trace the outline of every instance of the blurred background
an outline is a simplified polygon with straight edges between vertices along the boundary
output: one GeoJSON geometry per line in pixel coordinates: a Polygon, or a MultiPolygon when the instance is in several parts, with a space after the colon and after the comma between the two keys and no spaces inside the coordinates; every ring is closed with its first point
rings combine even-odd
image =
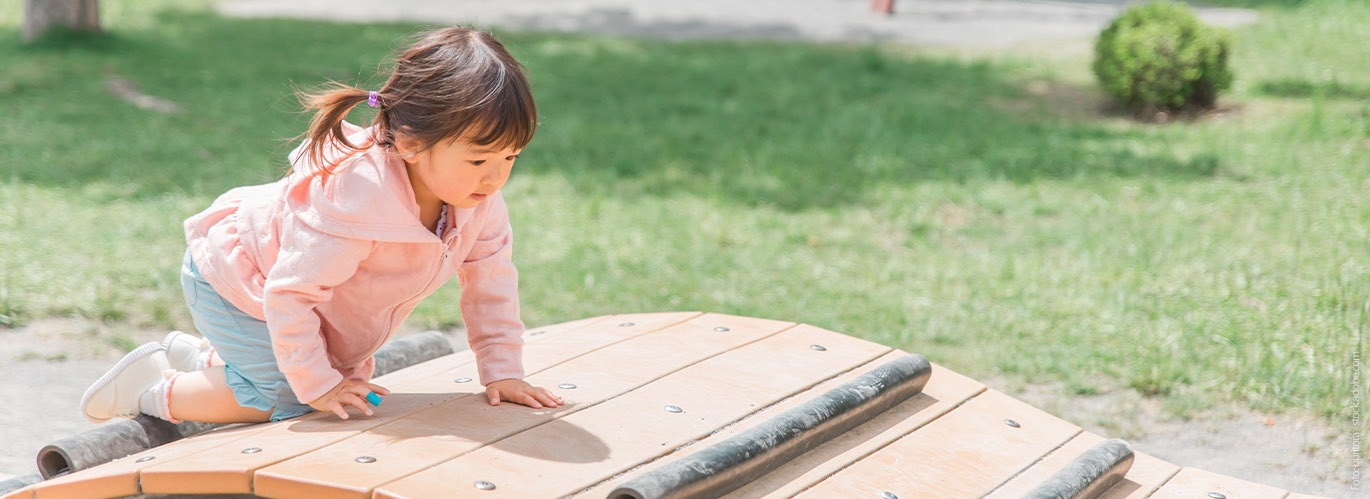
{"type": "MultiPolygon", "coordinates": [[[[1108,97],[1093,72],[1096,36],[1131,3],[1120,0],[900,0],[892,2],[857,0],[648,1],[622,0],[321,1],[95,0],[99,30],[25,31],[25,3],[44,0],[0,0],[0,395],[28,405],[0,415],[0,438],[20,444],[0,460],[0,473],[27,474],[42,443],[90,428],[76,410],[82,390],[124,352],[175,329],[192,330],[176,277],[185,242],[180,223],[230,187],[269,182],[284,174],[292,139],[309,124],[291,91],[332,80],[375,89],[406,36],[428,27],[466,23],[490,29],[529,70],[542,122],[505,189],[515,229],[524,321],[531,327],[612,313],[700,310],[803,322],[916,352],[1097,432],[1126,439],[1160,458],[1301,492],[1351,498],[1350,479],[1367,431],[1361,400],[1370,294],[1370,3],[1359,0],[1220,0],[1190,4],[1202,23],[1229,30],[1231,84],[1212,107],[1139,111],[1108,97]]],[[[441,329],[463,344],[455,280],[415,310],[409,330],[441,329]]],[[[369,108],[354,111],[353,123],[369,122],[369,108]]]]}

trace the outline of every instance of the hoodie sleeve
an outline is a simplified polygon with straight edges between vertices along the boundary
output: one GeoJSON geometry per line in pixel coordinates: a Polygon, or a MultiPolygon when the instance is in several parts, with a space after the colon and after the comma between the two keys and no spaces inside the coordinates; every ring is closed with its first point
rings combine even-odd
{"type": "Polygon", "coordinates": [[[370,254],[373,244],[369,240],[345,238],[321,232],[293,216],[285,216],[282,221],[278,259],[267,275],[264,286],[264,311],[278,368],[284,373],[291,388],[302,402],[308,403],[316,400],[337,385],[344,377],[331,365],[321,330],[321,320],[315,307],[331,298],[333,288],[347,280],[355,273],[360,262],[370,254]]]}
{"type": "Polygon", "coordinates": [[[477,241],[459,269],[459,279],[461,289],[460,310],[467,329],[468,342],[476,358],[481,383],[485,385],[504,379],[522,379],[524,375],[522,364],[522,352],[524,325],[519,317],[519,303],[517,294],[518,274],[512,261],[513,239],[507,211],[502,195],[497,194],[489,200],[493,203],[482,226],[477,241]]]}

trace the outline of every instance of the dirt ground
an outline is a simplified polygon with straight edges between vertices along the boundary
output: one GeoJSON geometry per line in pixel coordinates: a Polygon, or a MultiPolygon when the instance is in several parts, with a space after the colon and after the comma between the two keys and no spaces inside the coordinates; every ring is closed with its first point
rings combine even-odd
{"type": "MultiPolygon", "coordinates": [[[[1070,396],[1059,385],[1030,383],[1010,378],[981,379],[986,384],[1098,434],[1126,439],[1138,450],[1180,465],[1191,466],[1303,493],[1345,498],[1357,497],[1350,487],[1352,447],[1347,436],[1306,415],[1257,413],[1230,404],[1184,421],[1167,415],[1159,400],[1144,397],[1130,389],[1088,396],[1070,396]]],[[[84,389],[122,355],[125,347],[162,339],[166,331],[115,327],[81,319],[43,319],[16,329],[0,328],[0,399],[11,401],[12,410],[0,412],[0,441],[9,442],[9,451],[0,456],[0,476],[34,473],[36,454],[46,443],[96,427],[79,416],[79,401],[84,389]]],[[[466,341],[459,330],[448,336],[455,348],[463,348],[466,341]]]]}

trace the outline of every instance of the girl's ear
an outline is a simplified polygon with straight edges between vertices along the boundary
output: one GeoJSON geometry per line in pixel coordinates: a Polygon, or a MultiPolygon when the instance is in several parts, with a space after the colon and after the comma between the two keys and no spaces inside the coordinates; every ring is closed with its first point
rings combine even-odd
{"type": "Polygon", "coordinates": [[[395,149],[400,153],[401,157],[407,160],[412,158],[418,154],[421,148],[419,141],[407,134],[397,132],[395,135],[395,149]]]}

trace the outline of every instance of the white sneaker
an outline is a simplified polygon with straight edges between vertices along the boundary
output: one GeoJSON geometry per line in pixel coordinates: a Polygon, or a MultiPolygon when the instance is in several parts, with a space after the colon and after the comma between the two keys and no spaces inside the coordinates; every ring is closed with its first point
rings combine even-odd
{"type": "Polygon", "coordinates": [[[172,368],[183,372],[190,372],[200,370],[204,368],[200,363],[201,354],[212,348],[208,339],[199,337],[179,331],[171,331],[164,339],[161,344],[172,368]]]}
{"type": "Polygon", "coordinates": [[[92,422],[97,423],[103,422],[115,417],[133,417],[140,413],[139,402],[141,395],[164,377],[164,371],[171,370],[165,351],[160,343],[150,342],[127,354],[112,368],[87,389],[83,396],[81,403],[83,415],[92,422]]]}

